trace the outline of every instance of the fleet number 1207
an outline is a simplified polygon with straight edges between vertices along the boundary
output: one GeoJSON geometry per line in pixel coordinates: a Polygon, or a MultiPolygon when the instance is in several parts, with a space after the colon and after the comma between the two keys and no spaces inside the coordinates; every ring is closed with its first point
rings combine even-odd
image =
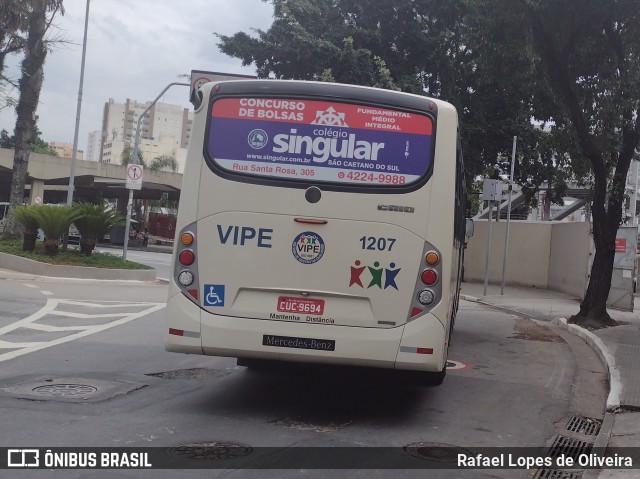
{"type": "Polygon", "coordinates": [[[362,249],[384,251],[391,251],[393,246],[396,241],[395,238],[374,237],[370,236],[364,236],[360,238],[360,240],[362,249]]]}

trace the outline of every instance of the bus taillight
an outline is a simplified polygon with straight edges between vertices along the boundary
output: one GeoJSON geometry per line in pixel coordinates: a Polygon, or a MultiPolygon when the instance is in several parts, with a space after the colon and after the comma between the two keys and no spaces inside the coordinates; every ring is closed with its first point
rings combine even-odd
{"type": "Polygon", "coordinates": [[[430,312],[441,303],[443,291],[443,281],[439,280],[443,277],[444,260],[441,252],[432,244],[425,241],[424,247],[420,259],[420,266],[417,272],[416,282],[407,320],[412,321],[430,312]]]}
{"type": "Polygon", "coordinates": [[[187,233],[183,233],[180,237],[180,240],[181,244],[185,246],[189,246],[193,244],[194,238],[192,233],[188,232],[185,232],[187,233]]]}
{"type": "Polygon", "coordinates": [[[195,259],[195,256],[192,250],[184,250],[179,253],[178,258],[179,261],[181,265],[185,266],[189,266],[194,263],[195,259]]]}
{"type": "Polygon", "coordinates": [[[198,253],[197,242],[197,224],[193,223],[184,227],[176,237],[177,246],[175,254],[173,276],[175,283],[180,289],[185,296],[196,304],[198,304],[199,291],[200,289],[196,259],[198,253]]]}
{"type": "Polygon", "coordinates": [[[189,271],[183,271],[178,275],[178,280],[179,284],[185,287],[190,286],[194,281],[194,275],[189,271]]]}
{"type": "Polygon", "coordinates": [[[430,286],[436,284],[437,280],[438,280],[438,276],[435,270],[430,269],[426,269],[422,272],[421,277],[421,279],[424,284],[430,286]]]}
{"type": "Polygon", "coordinates": [[[434,266],[438,264],[440,259],[438,253],[434,251],[429,251],[425,256],[425,262],[430,266],[434,266]]]}

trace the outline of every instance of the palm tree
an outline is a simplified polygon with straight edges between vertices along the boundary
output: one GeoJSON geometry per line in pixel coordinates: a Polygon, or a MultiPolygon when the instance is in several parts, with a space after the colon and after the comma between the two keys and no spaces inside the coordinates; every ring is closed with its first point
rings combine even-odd
{"type": "MultiPolygon", "coordinates": [[[[43,80],[43,67],[48,49],[47,41],[45,36],[56,13],[63,12],[62,0],[32,0],[26,3],[28,11],[26,21],[26,37],[23,44],[24,55],[21,65],[22,76],[19,81],[19,98],[16,107],[15,146],[9,203],[14,207],[22,203],[27,175],[33,129],[36,119],[35,113],[39,102],[39,98],[43,80]]],[[[5,237],[18,236],[14,218],[10,216],[7,221],[4,232],[5,237]]],[[[3,2],[1,12],[4,16],[6,8],[11,9],[11,5],[7,5],[3,2]]]]}
{"type": "Polygon", "coordinates": [[[45,251],[47,255],[53,256],[57,255],[59,246],[61,242],[60,237],[69,230],[70,225],[78,218],[78,213],[71,207],[66,205],[62,206],[49,204],[38,206],[35,208],[33,213],[45,235],[45,251]]]}
{"type": "Polygon", "coordinates": [[[81,235],[80,248],[82,254],[90,255],[94,249],[98,238],[105,235],[113,226],[118,226],[124,223],[125,219],[119,214],[103,205],[84,202],[74,203],[73,209],[79,217],[73,222],[81,235]]]}
{"type": "Polygon", "coordinates": [[[23,238],[23,251],[34,251],[37,237],[38,226],[38,221],[34,213],[36,205],[20,205],[13,208],[11,211],[17,221],[22,224],[24,229],[23,238]]]}

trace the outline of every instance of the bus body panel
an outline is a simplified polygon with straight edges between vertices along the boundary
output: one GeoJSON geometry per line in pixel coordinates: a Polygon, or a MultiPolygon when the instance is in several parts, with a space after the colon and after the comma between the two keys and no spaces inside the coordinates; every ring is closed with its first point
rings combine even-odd
{"type": "Polygon", "coordinates": [[[203,307],[211,313],[230,316],[366,327],[388,327],[403,324],[407,319],[424,243],[421,238],[399,227],[383,223],[326,219],[327,224],[313,225],[295,222],[295,216],[244,212],[224,212],[198,221],[198,234],[211,239],[205,247],[200,243],[198,270],[203,295],[208,292],[207,285],[224,285],[224,304],[214,305],[212,301],[204,301],[203,307]],[[316,301],[311,308],[302,304],[295,308],[296,298],[316,301]],[[278,298],[293,298],[288,303],[278,298]]]}
{"type": "MultiPolygon", "coordinates": [[[[454,108],[445,102],[424,98],[437,106],[431,177],[422,187],[409,191],[353,191],[327,187],[318,181],[322,199],[314,204],[306,200],[305,191],[313,184],[280,186],[222,176],[207,163],[204,140],[207,136],[208,121],[211,113],[209,99],[214,83],[202,87],[204,100],[194,119],[192,141],[187,158],[176,235],[191,225],[197,225],[196,273],[198,299],[189,298],[175,279],[181,268],[178,263],[171,279],[166,328],[190,333],[191,338],[167,333],[165,337],[167,350],[225,356],[358,365],[441,372],[445,365],[454,305],[457,297],[459,263],[454,227],[456,209],[457,114],[454,108]],[[425,244],[433,245],[441,254],[440,300],[426,313],[411,317],[411,306],[424,264],[422,254],[425,244]],[[301,338],[335,341],[335,351],[319,350],[264,344],[265,336],[301,338]],[[312,308],[323,302],[323,311],[309,314],[277,310],[281,298],[310,299],[312,308]],[[298,257],[293,253],[301,235],[310,231],[313,240],[321,238],[325,250],[318,260],[314,251],[298,257]],[[326,224],[299,223],[294,219],[319,220],[326,224]],[[400,269],[388,282],[385,274],[400,269]],[[364,267],[360,276],[351,269],[364,267]],[[223,291],[225,304],[218,302],[223,291]],[[389,251],[390,239],[396,240],[389,251]]],[[[257,82],[254,96],[269,96],[270,82],[257,82]]],[[[345,87],[360,98],[374,89],[345,87]]],[[[291,84],[292,91],[305,90],[304,82],[273,82],[291,84]]],[[[216,137],[214,129],[210,142],[225,141],[225,137],[216,137]]],[[[409,94],[395,94],[401,104],[409,94]]],[[[177,240],[173,261],[180,249],[177,240]]],[[[316,88],[334,88],[323,83],[316,88]]]]}
{"type": "Polygon", "coordinates": [[[202,312],[203,353],[210,355],[262,359],[337,364],[431,371],[440,371],[444,366],[442,358],[442,344],[444,340],[444,327],[433,315],[427,315],[419,320],[411,323],[411,332],[405,341],[403,337],[406,326],[386,330],[293,323],[287,323],[271,321],[258,324],[252,319],[221,316],[202,312]],[[280,337],[335,341],[335,350],[331,351],[263,345],[265,335],[280,337]],[[421,348],[434,348],[434,354],[428,355],[418,354],[414,352],[399,352],[402,343],[408,343],[407,350],[421,348]]]}

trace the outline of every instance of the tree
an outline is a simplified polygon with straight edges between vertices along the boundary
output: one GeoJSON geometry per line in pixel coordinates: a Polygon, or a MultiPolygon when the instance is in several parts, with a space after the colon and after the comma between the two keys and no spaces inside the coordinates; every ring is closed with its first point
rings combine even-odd
{"type": "MultiPolygon", "coordinates": [[[[36,119],[35,113],[37,108],[43,80],[43,68],[47,52],[45,40],[45,35],[52,19],[58,11],[62,11],[62,0],[31,0],[28,7],[27,36],[24,45],[24,58],[22,62],[22,75],[19,82],[19,99],[16,107],[17,117],[15,131],[15,147],[10,196],[10,207],[14,207],[22,203],[24,192],[30,152],[30,147],[36,119]]],[[[8,237],[16,237],[19,233],[14,216],[10,214],[5,225],[4,235],[8,237]]]]}
{"type": "Polygon", "coordinates": [[[362,0],[272,0],[274,7],[274,22],[267,31],[257,30],[255,38],[242,31],[230,36],[218,35],[218,46],[222,52],[241,59],[244,65],[255,64],[258,77],[331,81],[381,87],[441,98],[454,104],[459,112],[468,183],[488,165],[495,165],[499,156],[509,156],[512,136],[531,135],[531,106],[519,90],[502,88],[504,81],[499,75],[509,71],[517,72],[527,59],[513,54],[503,66],[494,61],[492,66],[496,71],[478,69],[480,56],[490,56],[492,52],[472,48],[472,34],[482,32],[470,28],[469,0],[378,0],[374,2],[362,0]]]}
{"type": "MultiPolygon", "coordinates": [[[[30,144],[30,149],[32,152],[51,155],[58,156],[58,152],[49,146],[41,137],[42,133],[37,126],[38,117],[36,115],[36,122],[33,126],[32,138],[30,144]]],[[[7,130],[3,129],[0,132],[0,148],[15,149],[15,135],[9,136],[7,130]]]]}
{"type": "Polygon", "coordinates": [[[5,0],[0,10],[0,109],[9,106],[13,106],[14,102],[12,98],[8,96],[7,91],[12,85],[3,75],[5,65],[5,61],[8,56],[22,50],[24,43],[24,39],[19,33],[26,28],[28,17],[28,13],[27,2],[20,0],[5,0]]]}
{"type": "Polygon", "coordinates": [[[473,2],[478,16],[483,17],[497,28],[508,32],[502,42],[494,42],[491,47],[499,54],[517,49],[527,56],[529,77],[525,85],[531,85],[535,117],[550,122],[561,140],[555,147],[570,161],[573,172],[578,176],[590,174],[593,182],[591,204],[595,250],[589,285],[579,311],[571,320],[586,327],[599,327],[615,324],[606,311],[606,301],[610,290],[617,230],[621,222],[626,178],[631,161],[640,143],[640,22],[638,16],[640,0],[619,1],[615,0],[559,0],[555,2],[541,2],[530,0],[478,0],[473,2]]]}
{"type": "Polygon", "coordinates": [[[178,168],[178,164],[174,156],[170,155],[161,155],[161,156],[154,158],[149,166],[149,169],[154,171],[163,170],[169,170],[173,172],[176,172],[178,168]]]}
{"type": "MultiPolygon", "coordinates": [[[[126,145],[121,154],[121,165],[127,165],[133,162],[133,147],[126,145]]],[[[137,154],[137,161],[136,163],[141,165],[146,168],[146,164],[144,160],[142,151],[138,147],[137,154]]]]}

